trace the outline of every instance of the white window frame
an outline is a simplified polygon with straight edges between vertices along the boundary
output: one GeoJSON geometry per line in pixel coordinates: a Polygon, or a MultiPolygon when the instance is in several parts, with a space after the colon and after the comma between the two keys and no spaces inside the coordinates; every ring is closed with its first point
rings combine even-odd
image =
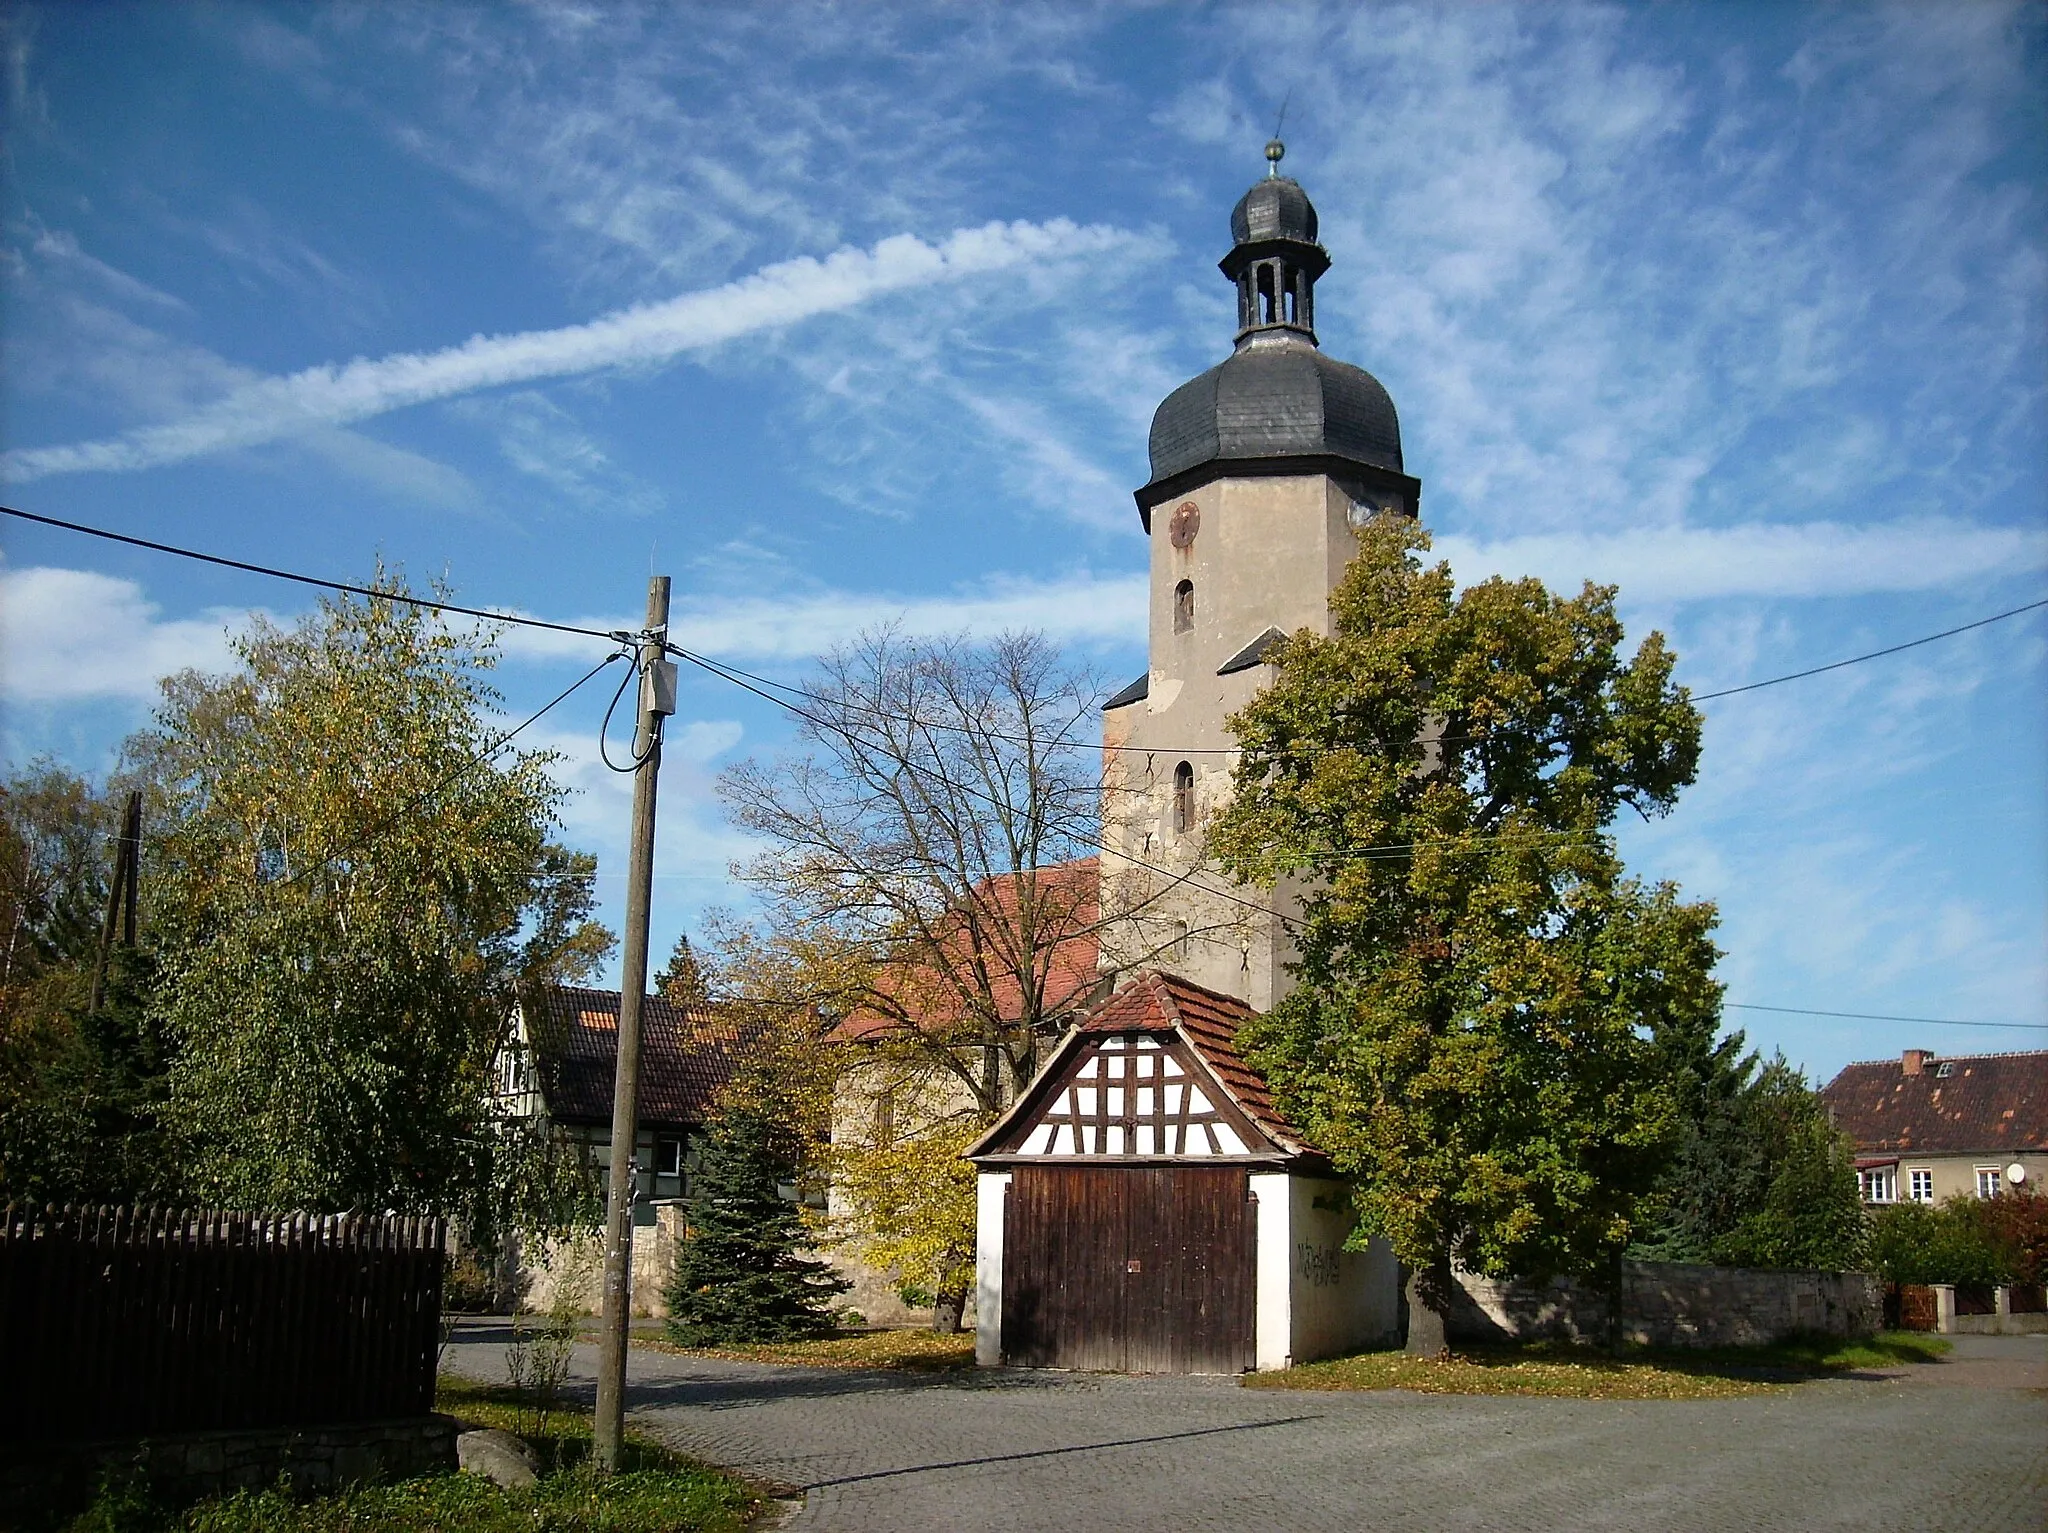
{"type": "Polygon", "coordinates": [[[2004,1190],[2003,1168],[1998,1166],[1977,1166],[1973,1168],[1975,1176],[1977,1197],[1985,1199],[1994,1198],[2000,1195],[2004,1190]]]}
{"type": "Polygon", "coordinates": [[[1931,1204],[1935,1201],[1933,1187],[1933,1172],[1931,1167],[1916,1167],[1907,1169],[1908,1190],[1908,1200],[1919,1203],[1931,1204]]]}
{"type": "Polygon", "coordinates": [[[1860,1189],[1866,1202],[1873,1204],[1890,1204],[1897,1201],[1897,1165],[1873,1166],[1859,1172],[1860,1189]]]}

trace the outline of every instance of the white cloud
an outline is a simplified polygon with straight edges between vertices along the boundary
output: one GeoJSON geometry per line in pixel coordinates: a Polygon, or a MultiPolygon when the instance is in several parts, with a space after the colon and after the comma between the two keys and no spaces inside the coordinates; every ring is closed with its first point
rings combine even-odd
{"type": "Polygon", "coordinates": [[[68,265],[121,300],[146,304],[181,313],[189,312],[190,306],[183,300],[117,269],[84,251],[74,235],[67,231],[39,228],[32,242],[32,251],[46,262],[68,265]]]}
{"type": "Polygon", "coordinates": [[[1585,579],[1620,585],[1623,598],[1632,602],[1690,601],[1729,597],[1827,597],[1932,590],[2048,568],[2048,530],[1980,525],[1939,516],[1861,525],[1827,522],[1655,528],[1624,534],[1582,533],[1541,534],[1484,541],[1453,535],[1438,536],[1434,545],[1465,583],[1493,574],[1538,576],[1555,588],[1569,590],[1585,579]]]}
{"type": "MultiPolygon", "coordinates": [[[[84,253],[71,234],[45,230],[29,246],[37,262],[19,267],[19,312],[10,334],[10,386],[104,410],[110,403],[131,416],[178,417],[205,410],[209,403],[261,384],[261,375],[202,347],[141,323],[117,309],[81,295],[85,285],[133,303],[156,303],[153,289],[84,253]]],[[[349,477],[401,499],[444,509],[476,509],[480,497],[461,471],[416,452],[332,424],[308,423],[282,452],[309,456],[349,477]]],[[[255,459],[261,467],[279,466],[276,453],[255,459]]]]}
{"type": "Polygon", "coordinates": [[[1057,428],[1039,405],[1020,399],[964,394],[965,403],[986,430],[1013,450],[1019,460],[1005,473],[1006,482],[1022,496],[1079,521],[1121,531],[1136,524],[1129,487],[1080,451],[1068,434],[1057,428]]]}
{"type": "Polygon", "coordinates": [[[616,367],[657,365],[688,351],[857,305],[882,294],[957,281],[1039,260],[1108,251],[1130,240],[1122,231],[1055,220],[1045,224],[995,222],[955,233],[935,246],[909,234],[892,236],[865,250],[843,249],[821,260],[807,257],[779,263],[721,287],[619,310],[582,325],[496,336],[477,336],[456,347],[317,367],[247,383],[183,419],[94,441],[9,451],[0,462],[7,477],[20,481],[73,472],[135,470],[297,435],[312,426],[347,424],[405,407],[495,387],[616,367]]]}
{"type": "Polygon", "coordinates": [[[594,510],[602,508],[641,516],[662,509],[666,498],[656,486],[618,466],[604,446],[581,426],[570,412],[537,390],[520,390],[510,394],[459,400],[449,407],[460,418],[474,422],[491,432],[505,461],[518,472],[537,480],[580,508],[594,510]]]}
{"type": "MultiPolygon", "coordinates": [[[[995,633],[1007,630],[1039,629],[1057,640],[1086,647],[1144,643],[1149,583],[1145,574],[1101,577],[1082,574],[1048,582],[999,577],[954,594],[914,596],[817,588],[779,598],[733,596],[678,603],[671,615],[671,641],[702,654],[729,659],[804,660],[877,626],[893,624],[912,634],[995,633]]],[[[513,628],[502,639],[507,656],[546,658],[590,652],[591,641],[541,630],[513,628]]],[[[614,615],[574,620],[573,626],[609,630],[638,627],[638,621],[614,615]]]]}
{"type": "MultiPolygon", "coordinates": [[[[1000,578],[952,595],[921,596],[820,589],[785,598],[732,596],[678,605],[671,619],[672,641],[701,653],[729,659],[805,660],[870,628],[891,623],[918,634],[1038,629],[1081,647],[1144,642],[1148,582],[1143,575],[1096,577],[1083,574],[1052,582],[1000,578]]],[[[77,700],[94,697],[154,698],[158,678],[185,667],[219,670],[230,664],[228,634],[247,624],[247,611],[219,607],[192,618],[166,619],[137,582],[85,570],[38,567],[0,572],[0,694],[16,702],[77,700]]],[[[598,640],[513,625],[502,635],[501,650],[512,659],[599,658],[598,640]]],[[[707,759],[732,745],[720,726],[692,726],[681,749],[693,758],[707,759]]],[[[573,620],[573,626],[609,630],[638,628],[638,620],[615,615],[573,620]]]]}
{"type": "Polygon", "coordinates": [[[1062,641],[1084,645],[1143,641],[1147,617],[1148,577],[1137,574],[1118,577],[1079,576],[1057,581],[992,580],[976,590],[949,595],[902,597],[876,593],[821,591],[787,599],[741,598],[685,609],[671,622],[675,642],[712,655],[805,659],[877,625],[894,622],[910,633],[935,634],[964,631],[986,635],[1009,629],[1039,629],[1062,641]]]}
{"type": "Polygon", "coordinates": [[[0,571],[0,694],[16,703],[72,701],[95,697],[154,699],[159,678],[183,669],[222,670],[230,664],[228,632],[245,624],[250,614],[239,609],[213,608],[197,618],[166,620],[136,582],[89,571],[41,567],[0,571]]]}

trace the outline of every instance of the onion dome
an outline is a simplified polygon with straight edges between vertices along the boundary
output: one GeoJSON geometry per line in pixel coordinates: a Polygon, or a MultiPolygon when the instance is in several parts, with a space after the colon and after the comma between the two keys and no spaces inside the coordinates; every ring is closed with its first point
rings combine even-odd
{"type": "Polygon", "coordinates": [[[1135,496],[1149,528],[1149,506],[1220,473],[1328,472],[1380,486],[1405,488],[1404,502],[1412,509],[1416,487],[1404,474],[1397,413],[1388,392],[1370,373],[1322,354],[1314,329],[1314,284],[1329,267],[1329,257],[1319,243],[1316,209],[1298,183],[1277,173],[1282,147],[1276,141],[1266,147],[1271,172],[1245,193],[1231,213],[1232,249],[1219,266],[1238,291],[1236,349],[1227,360],[1173,391],[1156,411],[1149,438],[1151,481],[1135,496]]]}

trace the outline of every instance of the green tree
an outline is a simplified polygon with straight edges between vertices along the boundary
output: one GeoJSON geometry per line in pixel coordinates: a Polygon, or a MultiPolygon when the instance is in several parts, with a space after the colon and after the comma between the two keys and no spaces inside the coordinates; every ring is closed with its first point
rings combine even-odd
{"type": "Polygon", "coordinates": [[[861,1259],[896,1276],[899,1295],[909,1304],[934,1308],[933,1330],[948,1334],[960,1330],[965,1296],[972,1286],[977,1232],[976,1172],[962,1156],[986,1126],[978,1114],[962,1107],[950,1077],[876,1057],[846,1072],[830,1159],[835,1186],[861,1259]]]}
{"type": "MultiPolygon", "coordinates": [[[[481,1215],[511,1157],[502,1154],[490,1069],[517,984],[587,970],[610,940],[589,918],[588,863],[547,843],[561,793],[544,754],[493,749],[490,634],[453,631],[419,608],[381,596],[330,601],[288,630],[258,621],[234,644],[239,668],[223,678],[188,672],[167,679],[154,726],[129,742],[129,759],[152,799],[145,865],[161,975],[151,1015],[178,1046],[170,1071],[170,1117],[186,1149],[193,1193],[238,1205],[434,1209],[481,1215]]],[[[403,595],[402,583],[380,573],[379,590],[403,595]]]]}
{"type": "Polygon", "coordinates": [[[156,967],[145,926],[142,947],[112,951],[104,1004],[93,1012],[90,998],[120,798],[47,761],[37,761],[0,784],[0,920],[6,931],[4,958],[0,958],[0,1198],[33,1202],[92,1203],[173,1199],[180,1191],[177,1145],[165,1129],[164,1112],[171,1043],[149,1014],[156,967]]]}
{"type": "Polygon", "coordinates": [[[672,1004],[691,1012],[700,1010],[707,1005],[710,997],[707,978],[694,950],[689,935],[680,934],[666,966],[656,975],[655,990],[672,1004]]]}
{"type": "Polygon", "coordinates": [[[709,1128],[688,1202],[687,1227],[666,1292],[669,1334],[684,1346],[783,1340],[823,1334],[835,1328],[829,1303],[849,1286],[823,1262],[800,1254],[811,1242],[795,1192],[800,1151],[786,1125],[750,1101],[729,1101],[709,1128]]]}
{"type": "Polygon", "coordinates": [[[1987,1202],[1960,1194],[1935,1206],[1906,1201],[1874,1210],[1870,1218],[1869,1252],[1872,1268],[1888,1282],[1908,1284],[2005,1283],[2021,1275],[2023,1253],[2009,1241],[2000,1238],[2001,1230],[1986,1216],[1987,1202]]]}
{"type": "Polygon", "coordinates": [[[1235,876],[1264,886],[1289,876],[1304,885],[1295,988],[1244,1040],[1289,1114],[1355,1183],[1356,1237],[1385,1235],[1410,1272],[1410,1350],[1440,1351],[1456,1262],[1483,1273],[1536,1277],[1559,1271],[1613,1275],[1672,1143],[1679,1107],[1650,1037],[1661,1011],[1713,1006],[1711,910],[1626,878],[1607,828],[1623,809],[1661,816],[1696,773],[1701,718],[1671,678],[1673,656],[1653,632],[1624,663],[1613,588],[1591,586],[1568,600],[1531,581],[1488,580],[1456,593],[1447,565],[1422,566],[1428,537],[1407,521],[1383,517],[1361,531],[1359,554],[1331,599],[1332,635],[1298,634],[1276,649],[1278,680],[1231,720],[1242,749],[1232,801],[1212,828],[1207,846],[1235,876]]]}
{"type": "Polygon", "coordinates": [[[1760,1066],[1755,1054],[1742,1055],[1740,1032],[1715,1043],[1710,1053],[1672,1060],[1681,1106],[1680,1142],[1654,1202],[1655,1212],[1633,1255],[1656,1259],[1744,1266],[1841,1270],[1855,1266],[1864,1254],[1865,1220],[1850,1143],[1834,1130],[1819,1095],[1782,1056],[1760,1066]]]}

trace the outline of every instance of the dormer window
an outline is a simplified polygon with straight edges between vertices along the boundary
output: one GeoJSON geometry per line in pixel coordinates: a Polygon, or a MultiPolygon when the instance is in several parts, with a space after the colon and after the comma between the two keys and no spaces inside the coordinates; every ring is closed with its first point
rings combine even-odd
{"type": "Polygon", "coordinates": [[[1953,1067],[1952,1062],[1944,1061],[1936,1065],[1935,1074],[1937,1079],[1946,1079],[1952,1074],[1953,1067]]]}
{"type": "Polygon", "coordinates": [[[1174,599],[1174,631],[1178,633],[1191,631],[1194,626],[1194,588],[1191,580],[1183,579],[1176,585],[1174,599]]]}

